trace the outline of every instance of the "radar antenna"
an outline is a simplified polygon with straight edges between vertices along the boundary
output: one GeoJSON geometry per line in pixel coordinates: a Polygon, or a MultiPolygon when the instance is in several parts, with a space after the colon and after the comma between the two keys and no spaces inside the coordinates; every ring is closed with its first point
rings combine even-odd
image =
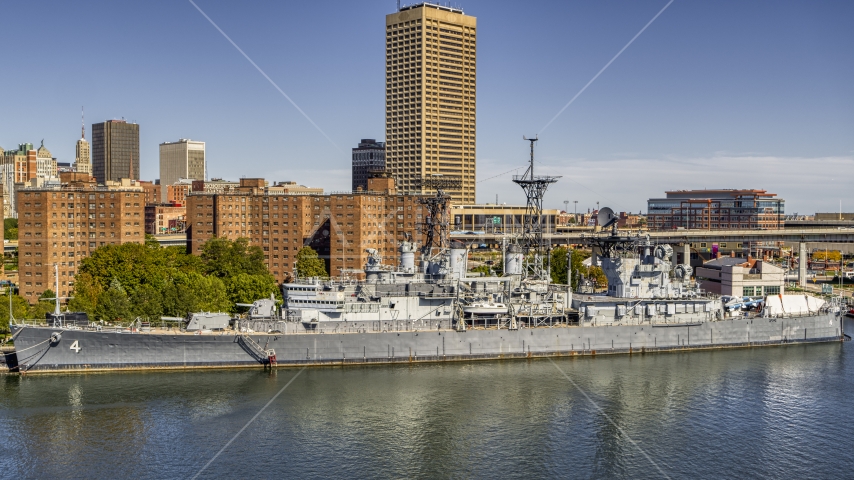
{"type": "Polygon", "coordinates": [[[543,236],[543,199],[549,185],[556,182],[560,176],[534,176],[534,145],[538,140],[538,136],[531,138],[523,137],[523,139],[530,142],[530,164],[523,175],[514,175],[513,182],[521,186],[527,196],[527,202],[522,235],[516,240],[525,253],[526,275],[535,279],[548,280],[550,275],[548,268],[543,266],[543,260],[542,251],[544,247],[543,236]]]}

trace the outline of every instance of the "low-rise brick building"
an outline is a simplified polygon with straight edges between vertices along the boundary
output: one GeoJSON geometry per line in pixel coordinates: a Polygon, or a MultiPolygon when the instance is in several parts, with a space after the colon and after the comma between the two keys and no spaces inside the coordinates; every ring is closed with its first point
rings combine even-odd
{"type": "Polygon", "coordinates": [[[172,204],[147,204],[145,207],[145,233],[153,235],[166,234],[177,234],[185,232],[186,228],[186,208],[184,205],[172,204]]]}

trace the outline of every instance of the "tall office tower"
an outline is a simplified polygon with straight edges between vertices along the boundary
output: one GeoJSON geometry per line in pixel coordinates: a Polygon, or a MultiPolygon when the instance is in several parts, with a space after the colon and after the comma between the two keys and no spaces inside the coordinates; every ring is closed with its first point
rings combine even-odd
{"type": "Polygon", "coordinates": [[[161,201],[165,203],[167,199],[167,187],[176,183],[181,179],[200,180],[205,180],[205,142],[195,141],[187,139],[181,139],[176,142],[167,142],[160,144],[160,182],[162,186],[161,193],[161,201]]]}
{"type": "Polygon", "coordinates": [[[464,14],[462,10],[425,3],[402,7],[398,12],[386,16],[386,168],[398,180],[398,189],[410,193],[429,193],[440,186],[451,195],[454,204],[475,204],[476,64],[476,18],[464,14]]]}
{"type": "Polygon", "coordinates": [[[368,180],[373,174],[385,171],[385,146],[384,142],[378,142],[373,139],[362,139],[358,146],[352,149],[352,190],[356,192],[360,186],[363,190],[367,189],[368,180]]]}
{"type": "Polygon", "coordinates": [[[96,178],[97,182],[102,184],[108,180],[116,181],[125,178],[139,179],[139,125],[121,120],[110,120],[92,125],[92,175],[96,178]]]}
{"type": "Polygon", "coordinates": [[[92,167],[90,153],[90,144],[85,138],[85,123],[82,123],[81,128],[81,139],[76,142],[76,150],[75,161],[73,167],[74,171],[81,173],[92,174],[92,167]]]}

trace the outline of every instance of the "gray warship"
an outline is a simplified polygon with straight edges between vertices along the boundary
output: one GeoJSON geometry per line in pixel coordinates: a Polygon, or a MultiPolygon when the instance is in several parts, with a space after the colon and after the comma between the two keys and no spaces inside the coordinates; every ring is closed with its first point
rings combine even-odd
{"type": "Polygon", "coordinates": [[[423,201],[427,207],[423,246],[408,237],[398,244],[398,259],[388,265],[377,250],[369,250],[362,276],[351,278],[301,278],[281,286],[284,302],[280,309],[272,299],[257,300],[244,318],[223,321],[222,315],[196,314],[171,328],[149,324],[107,328],[79,317],[56,312],[49,324],[31,322],[12,325],[16,351],[7,361],[13,371],[28,372],[86,371],[159,368],[169,369],[413,363],[655,352],[838,341],[844,339],[841,305],[806,295],[782,295],[736,300],[703,293],[692,279],[689,265],[675,265],[672,246],[653,244],[647,236],[618,233],[614,218],[599,218],[604,231],[590,235],[587,242],[608,280],[607,293],[574,293],[569,285],[552,283],[540,223],[544,190],[557,178],[533,176],[533,140],[529,171],[513,180],[525,189],[529,199],[523,234],[503,250],[502,276],[479,276],[468,272],[468,248],[449,239],[449,197],[440,191],[423,201]]]}

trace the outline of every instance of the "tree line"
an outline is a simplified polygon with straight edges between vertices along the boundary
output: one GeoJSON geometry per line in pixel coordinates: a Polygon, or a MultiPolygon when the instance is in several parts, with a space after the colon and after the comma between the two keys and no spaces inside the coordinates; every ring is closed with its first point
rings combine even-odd
{"type": "Polygon", "coordinates": [[[267,270],[261,248],[249,245],[248,239],[242,238],[232,241],[226,238],[214,238],[205,243],[199,256],[188,254],[184,247],[161,247],[152,237],[143,244],[128,243],[100,247],[82,261],[75,281],[73,297],[68,303],[69,310],[86,312],[95,320],[126,321],[138,318],[151,321],[158,320],[162,316],[183,317],[192,312],[208,311],[217,312],[236,312],[236,303],[251,303],[259,298],[281,297],[276,280],[267,270]]]}

